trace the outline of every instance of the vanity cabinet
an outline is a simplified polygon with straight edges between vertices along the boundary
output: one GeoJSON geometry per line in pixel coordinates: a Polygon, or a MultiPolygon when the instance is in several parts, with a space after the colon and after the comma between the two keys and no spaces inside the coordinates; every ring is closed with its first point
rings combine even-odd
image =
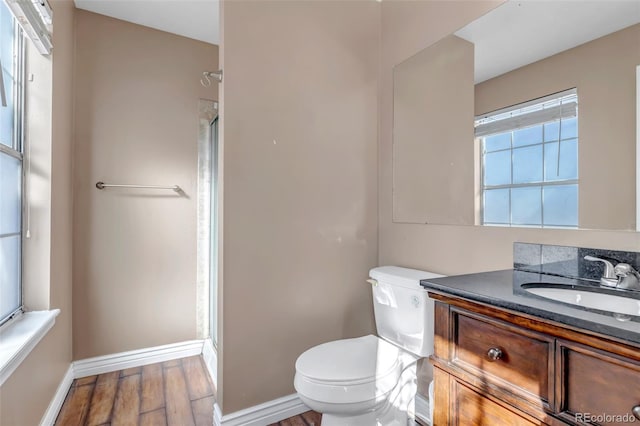
{"type": "MultiPolygon", "coordinates": [[[[634,406],[638,406],[637,410],[640,414],[640,365],[638,361],[619,356],[613,353],[593,349],[587,346],[581,345],[566,341],[558,340],[557,344],[559,377],[564,378],[559,384],[559,391],[560,399],[557,404],[562,417],[571,421],[575,416],[571,413],[630,413],[634,406]]],[[[625,423],[614,419],[597,422],[604,425],[611,425],[625,423]]],[[[636,417],[635,422],[640,422],[636,417]]]]}
{"type": "Polygon", "coordinates": [[[640,347],[554,322],[435,292],[429,291],[429,295],[436,300],[434,354],[430,359],[434,369],[435,392],[434,425],[562,425],[608,425],[640,422],[640,347]]]}
{"type": "Polygon", "coordinates": [[[540,424],[535,419],[529,418],[525,415],[507,407],[506,405],[482,395],[476,390],[455,379],[451,383],[453,393],[455,396],[452,406],[452,422],[447,424],[464,425],[482,424],[489,425],[495,425],[502,424],[516,426],[530,426],[540,424]]]}

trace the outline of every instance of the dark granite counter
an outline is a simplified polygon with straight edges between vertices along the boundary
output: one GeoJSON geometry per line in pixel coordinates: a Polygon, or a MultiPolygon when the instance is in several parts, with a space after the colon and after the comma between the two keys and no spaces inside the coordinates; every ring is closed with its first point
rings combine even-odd
{"type": "Polygon", "coordinates": [[[499,271],[422,280],[421,285],[428,290],[510,310],[609,336],[617,340],[640,345],[640,316],[623,316],[603,311],[585,308],[555,301],[528,293],[521,285],[529,283],[541,283],[560,284],[579,287],[587,287],[598,292],[623,295],[640,301],[640,293],[611,289],[600,289],[595,282],[517,270],[505,270],[499,271]]]}

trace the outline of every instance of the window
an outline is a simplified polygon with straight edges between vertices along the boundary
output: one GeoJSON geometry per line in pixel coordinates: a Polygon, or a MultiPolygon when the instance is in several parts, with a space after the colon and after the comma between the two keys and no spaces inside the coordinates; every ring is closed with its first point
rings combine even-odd
{"type": "Polygon", "coordinates": [[[22,86],[23,82],[22,45],[22,33],[4,2],[0,2],[0,176],[0,325],[21,309],[22,305],[21,285],[22,267],[22,199],[23,176],[22,125],[22,86]]]}
{"type": "Polygon", "coordinates": [[[481,145],[481,166],[482,216],[481,221],[482,225],[578,228],[578,97],[575,89],[562,92],[475,118],[475,134],[481,145]]]}

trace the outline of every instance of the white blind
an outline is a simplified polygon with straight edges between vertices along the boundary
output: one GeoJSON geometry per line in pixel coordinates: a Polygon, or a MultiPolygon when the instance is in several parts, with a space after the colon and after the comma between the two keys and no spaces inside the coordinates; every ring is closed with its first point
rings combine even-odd
{"type": "Polygon", "coordinates": [[[481,137],[516,130],[556,120],[571,118],[577,116],[578,105],[577,98],[577,92],[575,88],[514,106],[506,108],[476,117],[475,126],[475,137],[481,137]]]}
{"type": "Polygon", "coordinates": [[[52,23],[52,11],[46,0],[3,0],[11,11],[15,18],[27,37],[32,41],[34,45],[41,54],[46,55],[50,54],[53,46],[49,27],[52,23]]]}

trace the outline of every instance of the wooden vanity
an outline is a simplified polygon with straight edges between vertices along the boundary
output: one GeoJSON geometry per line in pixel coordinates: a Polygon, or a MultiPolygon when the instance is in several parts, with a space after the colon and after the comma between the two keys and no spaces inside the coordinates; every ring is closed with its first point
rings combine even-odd
{"type": "Polygon", "coordinates": [[[435,404],[433,424],[437,426],[458,425],[514,426],[519,425],[603,425],[640,424],[640,345],[591,331],[507,309],[500,308],[428,288],[430,297],[435,299],[435,327],[434,354],[430,359],[434,368],[435,404]]]}

